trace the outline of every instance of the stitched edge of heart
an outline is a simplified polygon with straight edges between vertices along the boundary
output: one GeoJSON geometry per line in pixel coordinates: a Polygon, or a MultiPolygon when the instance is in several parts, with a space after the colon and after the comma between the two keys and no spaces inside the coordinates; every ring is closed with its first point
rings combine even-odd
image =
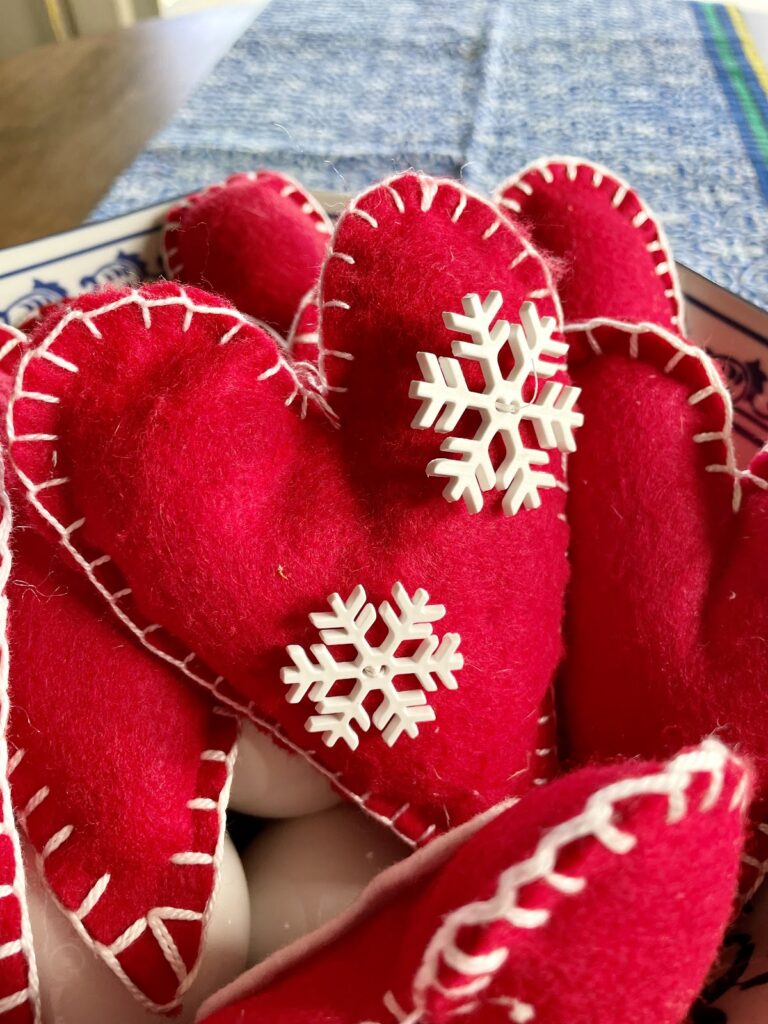
{"type": "Polygon", "coordinates": [[[510,265],[510,271],[527,258],[533,258],[539,267],[546,287],[528,293],[525,299],[535,301],[547,296],[554,305],[558,332],[562,331],[563,323],[562,309],[549,267],[539,252],[500,211],[492,201],[468,189],[458,181],[446,178],[432,178],[413,171],[390,176],[358,195],[346,208],[338,219],[332,241],[322,266],[318,286],[318,367],[321,379],[326,380],[325,360],[331,356],[345,360],[352,358],[349,353],[326,349],[323,340],[323,329],[326,311],[330,309],[347,312],[351,307],[344,297],[327,294],[326,280],[328,268],[335,258],[354,267],[355,261],[351,255],[335,249],[335,244],[347,219],[357,217],[374,231],[378,230],[378,221],[361,204],[370,196],[383,190],[389,193],[396,211],[401,214],[406,211],[405,199],[393,185],[404,177],[414,177],[420,185],[421,198],[419,208],[422,213],[428,213],[432,208],[435,199],[442,188],[449,188],[459,196],[450,219],[453,224],[457,223],[470,203],[478,204],[488,210],[490,217],[487,228],[481,234],[482,241],[489,241],[505,231],[519,243],[519,252],[510,265]]]}
{"type": "MultiPolygon", "coordinates": [[[[109,872],[95,878],[87,896],[77,909],[65,907],[47,881],[44,865],[46,859],[69,839],[75,830],[71,825],[55,826],[43,846],[39,850],[27,835],[29,846],[33,850],[38,871],[57,906],[70,922],[85,944],[111,969],[139,1003],[152,1012],[165,1012],[176,1008],[198,973],[201,961],[205,931],[214,906],[219,886],[226,828],[226,809],[237,750],[237,729],[231,743],[201,752],[201,761],[221,761],[225,767],[225,778],[218,792],[209,788],[204,794],[199,787],[190,810],[210,812],[216,810],[218,821],[217,840],[213,851],[178,851],[178,867],[186,866],[182,858],[187,855],[210,858],[213,876],[211,889],[203,913],[184,908],[156,907],[134,921],[109,947],[92,937],[83,921],[107,889],[109,872]],[[166,1004],[158,1004],[147,998],[121,967],[118,957],[135,942],[142,938],[148,929],[169,965],[179,978],[179,986],[173,1000],[166,1004]],[[201,936],[196,963],[187,971],[163,922],[174,918],[188,920],[192,914],[200,920],[201,936]]],[[[30,355],[29,340],[22,332],[11,328],[12,337],[0,349],[0,366],[19,346],[30,355]]],[[[37,809],[50,794],[50,787],[44,786],[36,791],[17,817],[26,830],[26,817],[37,809]]],[[[10,777],[18,770],[24,759],[25,749],[17,749],[7,761],[6,769],[0,777],[0,787],[9,788],[10,777]]],[[[211,714],[224,714],[224,708],[214,707],[211,714]]],[[[194,860],[187,860],[187,864],[201,863],[194,860]]],[[[2,718],[2,704],[0,700],[0,722],[2,718]]]]}
{"type": "Polygon", "coordinates": [[[656,266],[656,272],[666,285],[665,294],[672,311],[671,321],[684,335],[685,331],[685,307],[678,274],[667,236],[656,215],[631,185],[614,172],[599,163],[573,156],[552,156],[535,160],[501,183],[494,192],[494,199],[500,205],[518,215],[525,216],[525,203],[535,190],[553,182],[552,167],[564,167],[569,180],[574,183],[581,168],[591,171],[591,185],[597,190],[606,182],[615,187],[610,203],[638,231],[644,224],[650,224],[655,232],[652,240],[641,239],[656,266]],[[520,200],[511,199],[508,193],[514,190],[520,194],[520,200]]]}
{"type": "Polygon", "coordinates": [[[301,298],[288,332],[284,345],[299,376],[306,380],[309,386],[323,394],[327,394],[334,389],[329,388],[326,380],[321,374],[317,358],[319,351],[319,314],[317,285],[315,285],[301,298]],[[311,313],[312,319],[307,322],[307,316],[311,313]]]}
{"type": "MultiPolygon", "coordinates": [[[[438,829],[438,823],[416,816],[408,801],[400,806],[385,803],[375,792],[357,793],[341,776],[320,764],[313,753],[298,746],[284,734],[277,724],[258,716],[253,700],[246,704],[224,677],[216,674],[192,651],[178,653],[179,643],[158,624],[144,622],[132,601],[130,587],[111,591],[97,575],[98,568],[112,561],[105,555],[90,560],[71,538],[86,520],[80,518],[65,526],[39,501],[38,494],[51,487],[66,486],[66,477],[33,482],[15,462],[12,446],[18,441],[31,440],[52,444],[58,437],[45,434],[16,436],[13,417],[16,400],[31,395],[23,389],[24,374],[31,360],[42,357],[65,373],[78,372],[72,363],[49,350],[73,320],[81,321],[98,340],[102,335],[93,321],[100,315],[132,303],[140,306],[146,328],[151,326],[151,307],[177,305],[185,307],[184,330],[196,315],[227,317],[235,323],[218,341],[225,345],[244,325],[252,326],[252,320],[229,305],[198,305],[188,295],[183,286],[176,284],[178,295],[155,300],[144,298],[141,289],[132,289],[120,299],[86,311],[69,308],[46,337],[23,354],[7,409],[6,426],[14,469],[35,511],[57,532],[61,544],[106,601],[116,615],[147,649],[180,670],[186,677],[208,689],[217,700],[246,715],[257,727],[271,735],[278,744],[302,756],[333,783],[338,791],[413,847],[425,843],[438,829]]],[[[480,203],[492,216],[482,238],[487,241],[507,230],[521,245],[511,268],[530,256],[538,263],[546,288],[527,297],[533,299],[548,295],[554,303],[558,329],[562,328],[562,311],[549,268],[533,245],[525,239],[491,201],[476,194],[452,179],[431,179],[418,174],[421,191],[421,212],[428,213],[440,188],[448,187],[459,195],[451,219],[456,224],[470,202],[480,203]]],[[[404,175],[394,175],[360,194],[341,215],[322,267],[319,288],[322,296],[326,269],[333,259],[345,259],[332,246],[346,217],[358,217],[375,230],[379,224],[358,203],[381,188],[389,192],[398,211],[406,209],[403,199],[392,184],[404,175]]],[[[303,417],[310,399],[330,411],[320,394],[308,388],[284,357],[284,346],[279,346],[277,362],[262,378],[286,371],[294,385],[286,406],[300,396],[303,417]]],[[[322,319],[324,307],[350,309],[345,300],[324,298],[320,310],[319,364],[323,378],[326,358],[349,359],[349,353],[325,349],[322,343],[322,319]]],[[[531,752],[548,767],[551,750],[531,752]]],[[[58,403],[59,396],[31,394],[35,400],[58,403]]],[[[548,780],[543,777],[533,782],[539,785],[548,780]]]]}
{"type": "MultiPolygon", "coordinates": [[[[721,410],[722,419],[718,429],[697,433],[692,438],[694,445],[712,444],[720,447],[722,458],[705,466],[707,472],[729,475],[732,481],[732,510],[735,515],[741,506],[745,481],[762,490],[768,490],[768,479],[749,469],[738,468],[733,439],[733,405],[731,395],[713,359],[701,348],[680,338],[659,325],[643,322],[632,323],[601,318],[581,323],[567,324],[565,334],[583,333],[588,344],[585,360],[604,355],[623,355],[635,360],[639,359],[690,388],[691,377],[696,379],[695,390],[690,391],[688,402],[692,406],[713,397],[721,410]],[[654,346],[651,352],[641,351],[642,338],[649,335],[665,343],[669,359],[665,360],[654,346]],[[683,375],[683,362],[687,371],[694,369],[690,377],[683,375]]],[[[762,861],[746,852],[742,858],[743,863],[755,871],[756,877],[742,898],[749,899],[756,893],[768,875],[768,856],[762,861]]],[[[758,831],[768,836],[768,822],[755,822],[758,831]]],[[[753,457],[751,465],[768,451],[768,443],[753,457]]],[[[768,463],[763,459],[760,466],[768,469],[768,463]]]]}
{"type": "Polygon", "coordinates": [[[280,172],[259,169],[251,172],[237,172],[221,182],[214,183],[195,193],[190,194],[177,203],[167,212],[162,230],[160,252],[163,269],[169,279],[177,279],[184,270],[182,262],[171,263],[178,254],[178,247],[173,243],[181,227],[185,211],[198,203],[207,196],[227,189],[244,181],[256,183],[266,178],[279,180],[282,186],[278,193],[284,198],[289,199],[305,213],[320,233],[330,236],[333,231],[333,225],[326,212],[317,200],[297,181],[291,177],[280,172]]]}
{"type": "MultiPolygon", "coordinates": [[[[674,827],[694,812],[707,813],[728,799],[728,811],[745,814],[750,799],[750,773],[743,761],[711,737],[697,747],[680,754],[651,773],[617,781],[589,795],[581,812],[543,833],[530,857],[513,864],[498,876],[495,892],[489,898],[463,905],[446,916],[426,948],[412,985],[413,1011],[409,1016],[393,1001],[392,992],[384,1004],[401,1024],[415,1024],[427,1015],[427,1000],[431,992],[457,1002],[450,1012],[452,1017],[471,1013],[483,1003],[476,997],[490,986],[509,958],[508,945],[492,946],[477,954],[464,953],[457,939],[462,928],[481,929],[491,941],[493,925],[501,921],[527,930],[545,927],[554,911],[518,904],[518,897],[528,884],[543,883],[572,900],[588,889],[588,879],[557,871],[559,854],[572,842],[588,839],[617,855],[627,855],[638,846],[641,837],[613,823],[618,804],[628,800],[642,800],[659,796],[667,796],[667,826],[674,827]],[[695,778],[710,777],[709,787],[694,807],[686,796],[695,778]],[[740,770],[732,788],[726,785],[726,770],[730,765],[740,770]],[[445,968],[451,981],[446,985],[445,968]]],[[[535,1007],[521,1000],[509,999],[511,1021],[535,1020],[535,1007]]]]}
{"type": "MultiPolygon", "coordinates": [[[[617,354],[642,361],[687,386],[690,380],[682,373],[682,364],[700,386],[690,393],[687,403],[694,405],[714,397],[722,412],[722,420],[718,430],[697,433],[692,440],[697,444],[721,445],[723,461],[708,463],[706,472],[726,474],[731,477],[733,485],[732,507],[735,514],[741,506],[743,481],[751,482],[761,489],[768,489],[768,480],[748,470],[738,469],[733,439],[733,406],[731,396],[713,359],[697,345],[687,342],[661,326],[646,321],[632,322],[601,318],[595,318],[589,321],[567,324],[564,330],[565,334],[583,333],[588,344],[587,358],[609,354],[617,354]],[[664,343],[669,359],[660,358],[655,350],[650,353],[640,351],[643,336],[650,336],[664,343]],[[617,341],[617,335],[624,336],[625,348],[617,341]]],[[[767,449],[767,445],[753,457],[753,462],[767,449]]]]}
{"type": "Polygon", "coordinates": [[[295,345],[300,344],[315,345],[319,344],[319,330],[309,332],[297,333],[308,307],[318,304],[318,290],[316,284],[306,292],[300,301],[288,332],[286,342],[287,352],[292,353],[295,345]]]}
{"type": "MultiPolygon", "coordinates": [[[[35,1024],[40,1024],[42,1017],[39,982],[26,897],[25,873],[18,830],[14,818],[10,787],[11,771],[7,738],[10,710],[9,687],[8,602],[7,589],[12,566],[10,542],[13,520],[11,505],[5,483],[5,470],[0,457],[0,830],[9,839],[14,863],[13,882],[0,892],[0,898],[14,900],[18,906],[19,918],[18,939],[6,941],[0,948],[0,961],[21,954],[27,965],[27,987],[0,997],[0,1018],[27,1004],[35,1024]]],[[[22,341],[23,336],[12,328],[11,338],[0,350],[0,361],[22,341]]]]}
{"type": "MultiPolygon", "coordinates": [[[[43,845],[34,845],[27,833],[27,840],[34,853],[38,873],[58,907],[88,948],[102,960],[140,1004],[152,1012],[168,1012],[176,1009],[198,973],[203,951],[203,940],[219,889],[226,828],[226,810],[237,747],[236,734],[234,740],[202,751],[200,757],[201,765],[213,761],[224,764],[225,776],[221,788],[200,786],[202,771],[198,776],[196,794],[186,806],[194,813],[216,813],[218,825],[216,842],[213,848],[177,851],[171,858],[171,863],[180,868],[211,864],[213,880],[203,911],[165,905],[151,908],[132,922],[109,944],[103,943],[91,934],[85,921],[107,890],[111,876],[108,870],[95,878],[79,907],[71,908],[63,903],[48,881],[44,862],[74,834],[74,825],[54,823],[43,845]],[[123,968],[119,959],[136,941],[146,942],[150,935],[178,980],[178,986],[172,999],[165,1003],[158,1003],[149,998],[123,968]],[[195,962],[191,969],[187,969],[164,922],[174,920],[200,922],[200,938],[195,962]]],[[[35,792],[17,816],[26,833],[27,818],[46,802],[52,791],[50,786],[44,785],[35,792]]],[[[25,750],[21,748],[15,751],[9,762],[7,771],[10,778],[24,762],[25,750]]],[[[212,708],[212,714],[221,714],[223,709],[212,708]]]]}

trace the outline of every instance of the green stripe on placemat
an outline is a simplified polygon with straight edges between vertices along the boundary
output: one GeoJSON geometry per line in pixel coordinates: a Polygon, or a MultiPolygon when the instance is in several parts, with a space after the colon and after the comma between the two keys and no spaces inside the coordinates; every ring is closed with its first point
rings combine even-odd
{"type": "Polygon", "coordinates": [[[755,167],[764,194],[768,200],[768,72],[759,55],[741,13],[734,7],[707,3],[694,5],[705,43],[743,138],[748,153],[755,167]]]}

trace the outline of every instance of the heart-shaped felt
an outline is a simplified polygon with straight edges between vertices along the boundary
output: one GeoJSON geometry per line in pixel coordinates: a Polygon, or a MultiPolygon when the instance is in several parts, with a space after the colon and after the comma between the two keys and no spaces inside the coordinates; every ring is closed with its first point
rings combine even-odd
{"type": "MultiPolygon", "coordinates": [[[[763,449],[746,472],[737,468],[733,445],[731,400],[717,367],[702,350],[648,320],[663,319],[663,300],[672,301],[662,276],[646,265],[652,218],[644,219],[634,235],[621,233],[618,249],[570,247],[576,228],[554,230],[554,222],[582,225],[588,217],[600,222],[596,235],[611,235],[618,214],[609,192],[589,187],[593,175],[582,162],[572,176],[561,165],[549,168],[553,182],[534,189],[535,211],[521,197],[519,216],[526,220],[535,243],[545,243],[569,269],[576,309],[564,304],[565,319],[572,324],[570,364],[575,381],[582,387],[585,422],[570,469],[569,513],[573,575],[569,594],[568,659],[562,690],[562,729],[569,757],[576,762],[619,755],[658,756],[715,731],[755,760],[759,793],[753,812],[758,829],[766,835],[768,815],[768,644],[768,457],[763,449]],[[595,280],[603,293],[622,297],[610,310],[625,323],[596,318],[581,325],[576,320],[586,309],[576,297],[595,293],[595,280]],[[631,296],[621,292],[621,282],[628,277],[634,281],[631,296]]],[[[752,863],[758,884],[765,873],[767,850],[752,863]]]]}
{"type": "MultiPolygon", "coordinates": [[[[26,505],[21,498],[14,531],[10,603],[11,676],[10,765],[14,808],[37,858],[37,867],[75,929],[139,1000],[152,1010],[174,1009],[193,979],[216,886],[237,728],[234,717],[152,655],[125,632],[85,578],[63,562],[56,547],[25,522],[26,505]]],[[[11,381],[2,376],[3,407],[11,381]]]]}
{"type": "Polygon", "coordinates": [[[288,333],[301,298],[315,285],[332,230],[332,224],[320,205],[298,182],[278,172],[262,170],[249,173],[238,173],[187,198],[168,212],[163,234],[162,253],[167,276],[211,290],[228,298],[241,310],[267,324],[285,338],[288,333]]]}
{"type": "MultiPolygon", "coordinates": [[[[55,323],[41,325],[23,359],[9,417],[14,463],[35,509],[127,625],[151,649],[212,690],[290,748],[303,752],[343,791],[410,841],[424,841],[552,772],[551,721],[542,708],[561,654],[562,599],[567,575],[560,452],[542,452],[527,420],[519,428],[524,449],[519,473],[507,490],[469,489],[485,505],[471,516],[463,502],[443,498],[444,483],[426,472],[451,472],[433,430],[412,427],[416,414],[423,424],[429,383],[417,385],[418,400],[410,397],[412,382],[421,376],[417,353],[456,354],[456,335],[467,329],[462,297],[473,291],[489,298],[466,301],[494,347],[512,332],[519,349],[529,337],[532,371],[520,383],[523,412],[556,399],[558,414],[574,422],[562,401],[562,347],[555,332],[558,309],[547,271],[536,252],[497,210],[456,183],[410,174],[383,183],[360,197],[340,220],[322,275],[320,342],[331,392],[333,411],[318,392],[305,388],[275,340],[246,317],[205,293],[166,283],[79,299],[77,306],[55,323]],[[347,687],[320,695],[309,674],[338,675],[347,687]],[[513,495],[522,506],[514,517],[503,514],[513,495]],[[321,648],[346,637],[345,648],[321,648]]],[[[478,428],[472,414],[451,429],[462,439],[478,428]]],[[[478,385],[471,359],[465,391],[478,385]]],[[[438,364],[455,376],[458,359],[438,364]]]]}
{"type": "Polygon", "coordinates": [[[645,320],[672,329],[682,329],[682,297],[677,272],[663,228],[643,200],[629,184],[604,166],[575,157],[553,157],[536,160],[501,184],[495,194],[498,204],[529,234],[536,247],[553,258],[558,271],[558,289],[566,321],[581,322],[597,317],[637,321],[645,320]]]}
{"type": "Polygon", "coordinates": [[[53,546],[29,527],[15,534],[10,636],[13,647],[11,740],[13,797],[17,814],[37,855],[37,868],[80,936],[145,1006],[156,1011],[175,1008],[193,979],[217,881],[237,728],[231,714],[218,715],[208,694],[190,687],[175,670],[149,655],[117,623],[84,577],[63,565],[53,546]]]}
{"type": "Polygon", "coordinates": [[[461,1019],[476,1024],[618,1024],[679,1024],[702,985],[730,916],[743,836],[743,820],[750,782],[743,765],[712,739],[664,764],[636,762],[575,772],[526,797],[469,836],[461,829],[380,876],[346,917],[275,956],[213,998],[201,1011],[208,1024],[359,1024],[360,1020],[405,1024],[444,1024],[461,1019]]]}

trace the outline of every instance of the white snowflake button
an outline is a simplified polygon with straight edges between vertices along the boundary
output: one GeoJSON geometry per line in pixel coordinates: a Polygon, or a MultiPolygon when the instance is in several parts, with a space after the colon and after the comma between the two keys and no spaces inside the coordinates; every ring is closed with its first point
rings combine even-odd
{"type": "Polygon", "coordinates": [[[345,602],[337,593],[327,598],[331,611],[310,614],[310,620],[318,629],[322,643],[311,645],[309,654],[301,645],[289,645],[286,650],[294,665],[281,670],[281,680],[290,687],[285,697],[292,705],[306,699],[313,702],[317,713],[305,722],[308,732],[320,734],[328,747],[343,739],[353,751],[359,746],[360,734],[374,727],[391,748],[403,733],[414,739],[419,733],[419,724],[435,720],[435,710],[428,704],[426,693],[436,691],[439,683],[451,691],[459,686],[454,674],[463,667],[463,657],[458,651],[461,635],[447,632],[440,640],[431,625],[445,616],[445,606],[429,603],[429,593],[419,588],[411,597],[399,581],[392,589],[394,605],[385,599],[377,613],[387,632],[378,647],[371,644],[367,636],[378,617],[375,607],[367,601],[365,589],[359,584],[345,602]],[[331,649],[338,646],[353,647],[355,659],[336,661],[331,649]],[[398,689],[396,682],[399,676],[418,680],[420,689],[398,689]],[[417,640],[416,648],[410,643],[408,653],[398,653],[403,644],[417,640]]]}
{"type": "Polygon", "coordinates": [[[563,358],[568,345],[552,337],[557,322],[550,316],[540,320],[535,304],[527,300],[520,308],[520,323],[511,324],[503,318],[493,322],[504,301],[500,292],[491,291],[483,303],[477,294],[468,294],[462,301],[464,313],[443,313],[445,327],[469,338],[452,341],[453,358],[420,351],[417,356],[423,379],[411,383],[410,396],[422,402],[411,426],[450,434],[468,410],[479,414],[479,425],[471,438],[452,436],[441,443],[441,451],[458,458],[438,458],[427,464],[427,475],[448,478],[443,497],[452,502],[462,498],[470,512],[477,513],[483,508],[483,493],[494,488],[505,492],[501,507],[506,515],[515,515],[521,507],[536,508],[541,504],[539,489],[556,486],[557,480],[550,470],[549,448],[571,453],[575,448],[574,429],[583,423],[583,415],[573,409],[581,389],[549,380],[563,365],[549,360],[563,358]],[[479,364],[484,384],[483,391],[473,391],[465,377],[460,358],[479,364]],[[540,448],[527,448],[519,428],[524,421],[531,422],[540,448]],[[497,437],[502,441],[504,456],[498,468],[493,465],[490,446],[497,437]],[[506,376],[501,366],[501,355],[507,345],[514,361],[506,376]],[[526,385],[532,378],[535,386],[533,397],[525,398],[526,385]]]}

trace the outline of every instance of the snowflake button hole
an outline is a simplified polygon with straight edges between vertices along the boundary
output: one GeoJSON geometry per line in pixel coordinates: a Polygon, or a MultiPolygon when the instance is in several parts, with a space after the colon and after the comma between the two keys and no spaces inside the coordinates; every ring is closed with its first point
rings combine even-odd
{"type": "Polygon", "coordinates": [[[422,403],[411,424],[416,429],[433,428],[440,433],[451,433],[468,410],[479,414],[479,424],[472,437],[452,436],[442,442],[441,451],[458,458],[438,458],[427,464],[426,475],[448,478],[442,495],[451,503],[462,498],[471,514],[483,508],[483,493],[493,489],[503,490],[502,508],[505,515],[515,515],[523,506],[529,510],[541,506],[540,489],[558,485],[550,468],[549,448],[567,453],[575,450],[574,429],[583,423],[583,415],[573,409],[581,389],[549,379],[563,367],[560,361],[567,351],[567,344],[552,337],[557,325],[553,317],[539,318],[535,304],[527,300],[520,308],[518,324],[495,318],[504,302],[500,291],[491,291],[482,303],[476,293],[462,299],[463,314],[446,312],[442,315],[447,329],[469,337],[452,341],[453,358],[422,352],[416,354],[423,379],[411,383],[409,395],[422,403]],[[484,384],[482,391],[472,390],[459,359],[478,363],[484,384]],[[531,423],[540,448],[527,447],[520,428],[524,420],[531,423]],[[505,453],[497,468],[491,458],[492,444],[498,437],[505,453]],[[506,375],[500,362],[506,346],[512,355],[513,366],[506,375]],[[526,398],[532,380],[534,393],[526,398]]]}
{"type": "Polygon", "coordinates": [[[327,747],[342,739],[353,751],[359,746],[360,734],[374,727],[391,748],[403,733],[414,739],[419,735],[419,724],[435,720],[435,711],[427,702],[427,693],[436,691],[439,683],[451,691],[459,687],[454,673],[463,667],[464,658],[458,651],[461,639],[459,633],[447,633],[440,639],[433,631],[433,623],[445,617],[445,606],[429,603],[429,593],[419,588],[411,597],[399,581],[392,587],[393,604],[386,600],[376,610],[359,584],[345,602],[336,592],[327,599],[331,612],[311,613],[310,620],[319,631],[322,643],[311,645],[309,653],[301,645],[289,645],[286,650],[294,665],[281,669],[281,680],[289,687],[285,699],[294,705],[306,699],[314,703],[316,714],[307,719],[305,726],[310,733],[320,733],[327,747]],[[355,651],[350,660],[336,660],[331,648],[341,646],[355,651]],[[376,622],[384,629],[383,639],[376,645],[367,636],[376,622]],[[417,680],[419,689],[398,689],[395,682],[398,677],[417,680]]]}

